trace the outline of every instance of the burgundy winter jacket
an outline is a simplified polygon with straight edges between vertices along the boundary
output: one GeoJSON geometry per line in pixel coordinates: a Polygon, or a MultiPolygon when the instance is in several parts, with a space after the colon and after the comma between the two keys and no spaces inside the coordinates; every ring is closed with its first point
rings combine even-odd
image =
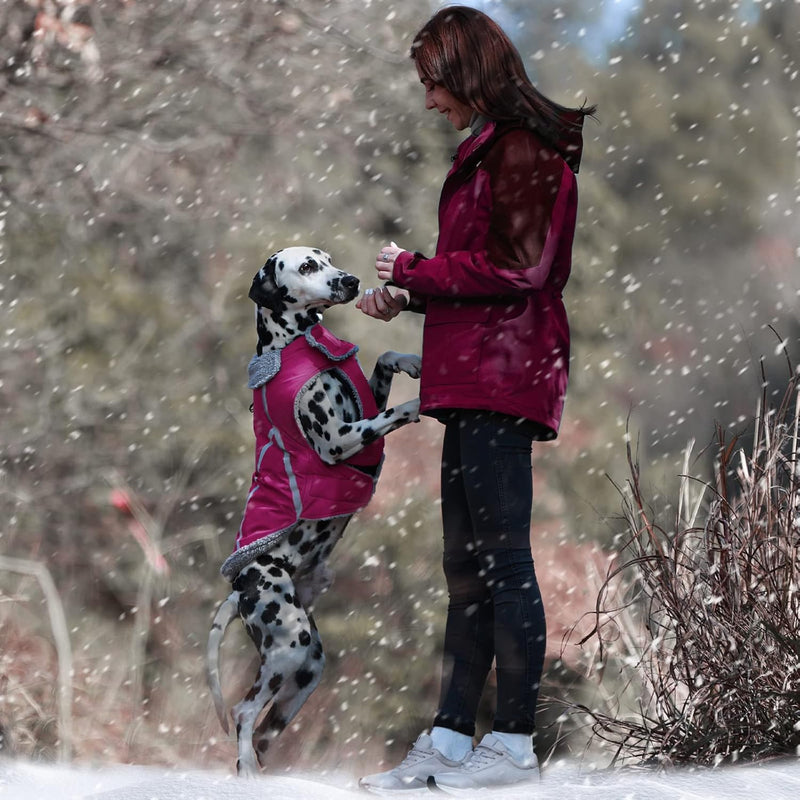
{"type": "Polygon", "coordinates": [[[421,412],[436,417],[448,409],[483,409],[525,418],[544,426],[544,438],[556,438],[567,386],[570,350],[569,326],[561,294],[570,273],[577,204],[576,173],[582,152],[580,128],[559,152],[545,144],[537,135],[525,128],[489,121],[480,132],[461,143],[442,190],[439,208],[439,235],[435,257],[425,258],[421,253],[401,252],[394,263],[393,283],[411,291],[411,307],[422,306],[425,313],[421,383],[421,412]]]}

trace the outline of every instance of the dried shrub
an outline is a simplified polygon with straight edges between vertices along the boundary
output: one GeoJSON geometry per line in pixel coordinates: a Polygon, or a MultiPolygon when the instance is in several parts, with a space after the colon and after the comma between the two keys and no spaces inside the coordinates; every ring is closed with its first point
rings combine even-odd
{"type": "Polygon", "coordinates": [[[24,629],[12,617],[7,596],[0,596],[0,702],[0,756],[8,754],[29,757],[53,757],[57,751],[58,727],[57,723],[58,707],[53,676],[57,673],[56,656],[53,648],[44,638],[24,629]]]}
{"type": "Polygon", "coordinates": [[[662,526],[643,495],[639,463],[628,444],[630,479],[620,488],[628,534],[619,559],[611,568],[598,599],[594,629],[582,642],[595,641],[601,668],[614,664],[637,665],[637,675],[629,681],[629,688],[636,684],[640,697],[636,711],[580,709],[591,716],[595,736],[616,746],[615,763],[644,761],[716,765],[724,761],[755,760],[794,752],[800,745],[800,470],[797,457],[800,398],[796,374],[778,405],[770,408],[766,388],[756,413],[752,450],[749,455],[736,437],[729,442],[722,427],[717,428],[714,479],[710,483],[682,474],[673,528],[662,526]]]}

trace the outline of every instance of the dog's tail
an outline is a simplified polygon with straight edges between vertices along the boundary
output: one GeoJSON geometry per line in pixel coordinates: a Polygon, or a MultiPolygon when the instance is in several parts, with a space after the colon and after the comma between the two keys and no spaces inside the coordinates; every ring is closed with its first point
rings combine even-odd
{"type": "Polygon", "coordinates": [[[221,689],[219,665],[220,659],[220,647],[227,628],[238,614],[238,602],[230,595],[219,607],[212,624],[208,639],[206,665],[207,673],[207,679],[216,712],[225,733],[229,733],[229,725],[221,689]]]}

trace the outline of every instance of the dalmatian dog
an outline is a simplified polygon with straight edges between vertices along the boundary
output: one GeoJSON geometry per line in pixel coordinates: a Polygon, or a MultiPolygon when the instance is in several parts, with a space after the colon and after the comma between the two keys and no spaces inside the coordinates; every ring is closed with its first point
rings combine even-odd
{"type": "Polygon", "coordinates": [[[253,687],[230,712],[236,727],[238,750],[237,771],[240,776],[258,775],[270,744],[294,718],[320,681],[324,663],[323,646],[311,612],[315,599],[333,580],[327,561],[354,512],[365,506],[372,495],[382,459],[383,437],[390,432],[419,418],[419,398],[386,409],[393,375],[400,372],[419,378],[419,356],[389,352],[380,356],[368,382],[354,355],[356,347],[337,338],[320,324],[324,309],[351,301],[358,295],[359,279],[333,266],[329,254],[309,247],[290,247],[273,254],[255,276],[248,296],[256,303],[257,350],[248,368],[253,397],[256,468],[233,554],[224,563],[220,572],[231,581],[232,590],[215,615],[207,644],[207,676],[217,715],[226,733],[230,729],[220,684],[220,649],[227,626],[238,616],[259,653],[260,665],[253,687]]]}

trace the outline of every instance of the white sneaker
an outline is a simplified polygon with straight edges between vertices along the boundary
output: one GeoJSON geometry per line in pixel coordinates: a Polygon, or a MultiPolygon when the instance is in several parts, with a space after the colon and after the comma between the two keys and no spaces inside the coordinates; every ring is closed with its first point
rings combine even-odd
{"type": "MultiPolygon", "coordinates": [[[[460,768],[465,761],[453,761],[444,757],[440,752],[433,747],[430,735],[422,733],[418,738],[401,764],[389,771],[366,776],[359,781],[360,787],[376,794],[391,793],[404,791],[426,789],[428,778],[446,771],[451,772],[460,768]]],[[[470,752],[466,758],[472,757],[470,752]]]]}
{"type": "Polygon", "coordinates": [[[433,776],[432,783],[441,790],[454,793],[481,788],[510,785],[525,782],[535,782],[539,780],[538,762],[534,754],[529,762],[522,764],[514,761],[509,751],[501,741],[491,734],[486,734],[480,743],[459,769],[449,772],[440,772],[433,776]]]}

